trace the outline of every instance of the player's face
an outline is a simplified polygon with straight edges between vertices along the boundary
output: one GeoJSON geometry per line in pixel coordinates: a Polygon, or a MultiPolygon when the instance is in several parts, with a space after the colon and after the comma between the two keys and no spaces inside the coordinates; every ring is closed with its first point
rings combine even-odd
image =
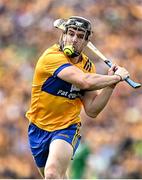
{"type": "Polygon", "coordinates": [[[86,45],[88,41],[86,40],[85,39],[86,32],[79,30],[80,29],[69,28],[66,35],[65,34],[64,41],[64,45],[72,45],[76,51],[81,52],[86,45]]]}

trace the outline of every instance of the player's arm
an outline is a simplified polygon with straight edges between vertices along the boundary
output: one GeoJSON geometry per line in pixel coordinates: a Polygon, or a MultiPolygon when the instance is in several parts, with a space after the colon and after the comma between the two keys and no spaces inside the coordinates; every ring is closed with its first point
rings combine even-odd
{"type": "Polygon", "coordinates": [[[109,86],[100,91],[86,91],[82,99],[82,101],[85,111],[88,116],[96,118],[98,114],[102,111],[107,104],[112,94],[114,88],[110,86],[109,88],[109,86]]]}
{"type": "Polygon", "coordinates": [[[81,89],[88,90],[96,90],[104,88],[108,86],[110,86],[117,83],[128,76],[129,76],[128,72],[123,68],[118,68],[117,73],[113,75],[103,75],[92,73],[85,73],[83,72],[78,68],[74,66],[70,66],[63,69],[63,70],[59,72],[57,76],[61,79],[75,85],[77,87],[81,89]]]}
{"type": "MultiPolygon", "coordinates": [[[[82,96],[82,100],[86,114],[91,117],[97,117],[97,116],[104,108],[107,104],[112,94],[116,84],[109,86],[99,91],[86,91],[83,97],[82,96]]],[[[118,67],[117,65],[113,65],[108,71],[108,75],[113,76],[116,71],[117,73],[118,67]]]]}

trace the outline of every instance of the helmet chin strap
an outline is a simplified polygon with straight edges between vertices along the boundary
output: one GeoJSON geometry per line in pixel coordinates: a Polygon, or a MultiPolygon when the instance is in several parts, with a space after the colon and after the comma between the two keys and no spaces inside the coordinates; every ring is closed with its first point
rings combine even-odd
{"type": "Polygon", "coordinates": [[[73,52],[75,53],[71,53],[73,54],[70,56],[72,58],[77,57],[82,53],[80,53],[76,51],[73,52]]]}

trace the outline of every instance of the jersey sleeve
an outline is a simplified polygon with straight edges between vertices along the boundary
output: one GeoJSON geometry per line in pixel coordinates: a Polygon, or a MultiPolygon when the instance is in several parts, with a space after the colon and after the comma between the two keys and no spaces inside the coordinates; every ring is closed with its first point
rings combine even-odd
{"type": "Polygon", "coordinates": [[[59,52],[54,52],[56,53],[49,53],[45,54],[45,53],[40,57],[36,65],[35,71],[33,79],[33,84],[36,85],[42,85],[45,81],[48,78],[52,76],[56,77],[59,72],[63,69],[67,67],[72,65],[68,60],[66,56],[63,54],[59,52]]]}
{"type": "Polygon", "coordinates": [[[48,54],[42,59],[41,60],[41,65],[44,72],[49,74],[50,75],[58,76],[56,75],[63,69],[67,67],[73,65],[70,63],[69,62],[66,56],[61,53],[56,53],[54,54],[48,54]]]}

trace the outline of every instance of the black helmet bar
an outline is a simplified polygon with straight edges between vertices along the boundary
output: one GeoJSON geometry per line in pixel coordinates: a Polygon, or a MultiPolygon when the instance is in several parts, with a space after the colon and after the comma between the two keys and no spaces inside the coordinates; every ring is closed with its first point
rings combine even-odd
{"type": "Polygon", "coordinates": [[[73,16],[69,18],[65,25],[65,32],[67,32],[68,28],[71,27],[75,29],[78,29],[83,31],[86,32],[85,40],[88,40],[88,38],[92,31],[91,30],[91,25],[90,21],[87,20],[87,19],[77,16],[73,16]]]}

